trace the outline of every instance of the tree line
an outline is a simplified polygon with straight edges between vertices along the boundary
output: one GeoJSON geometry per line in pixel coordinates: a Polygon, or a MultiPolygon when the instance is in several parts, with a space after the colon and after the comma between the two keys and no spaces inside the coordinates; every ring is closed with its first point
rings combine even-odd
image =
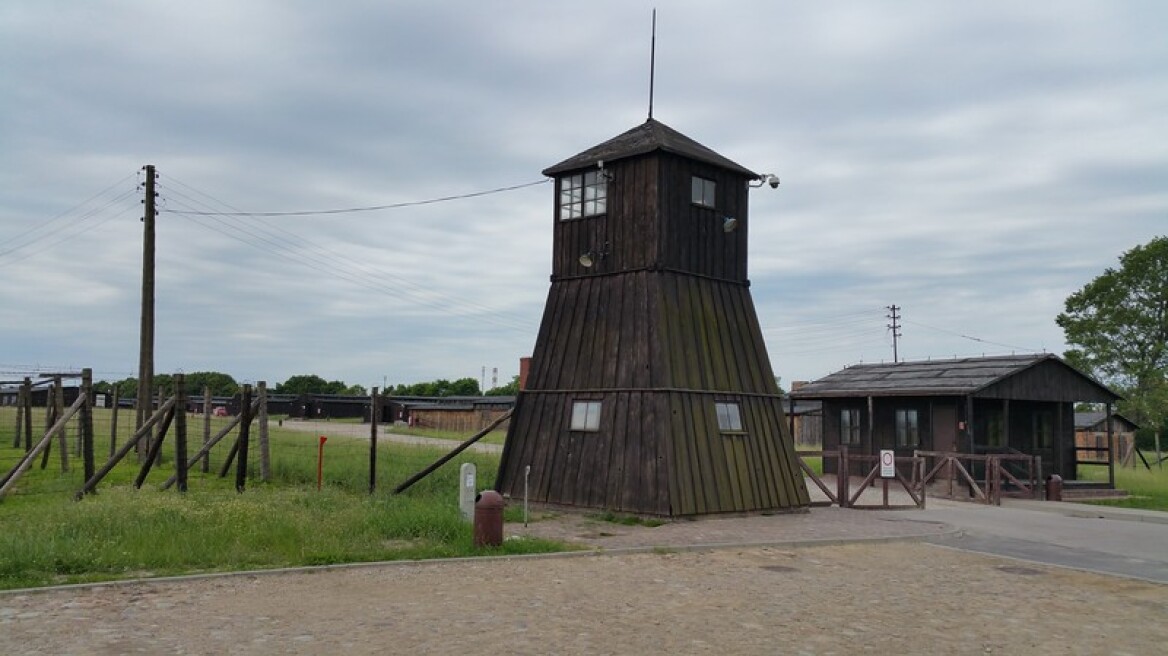
{"type": "MultiPolygon", "coordinates": [[[[360,385],[350,385],[338,380],[329,381],[317,375],[292,375],[285,381],[274,386],[270,391],[275,394],[300,395],[310,394],[364,396],[369,394],[368,388],[360,385]]],[[[444,379],[408,384],[399,384],[385,392],[393,395],[438,397],[455,396],[481,396],[482,392],[478,381],[470,377],[451,381],[444,379]]],[[[201,394],[204,387],[210,388],[212,396],[229,397],[239,393],[241,386],[231,375],[220,372],[194,372],[185,375],[185,387],[189,395],[201,394]]],[[[114,381],[100,381],[94,384],[95,391],[102,393],[117,393],[120,399],[134,399],[137,394],[137,378],[132,377],[114,381]]],[[[174,392],[173,376],[169,374],[159,374],[154,377],[155,387],[162,390],[165,395],[174,392]]],[[[487,391],[488,396],[515,395],[518,390],[518,375],[510,383],[487,391]]]]}

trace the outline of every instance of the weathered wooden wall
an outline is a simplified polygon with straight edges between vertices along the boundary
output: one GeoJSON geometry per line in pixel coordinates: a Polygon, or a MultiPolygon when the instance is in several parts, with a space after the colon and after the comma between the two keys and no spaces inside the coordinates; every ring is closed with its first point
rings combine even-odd
{"type": "MultiPolygon", "coordinates": [[[[460,409],[437,408],[415,408],[409,411],[415,426],[447,431],[473,433],[481,430],[510,410],[507,408],[488,408],[460,409]]],[[[509,425],[507,421],[499,426],[499,430],[507,430],[509,425]]]]}
{"type": "Polygon", "coordinates": [[[532,465],[531,499],[543,502],[673,515],[800,507],[809,502],[798,468],[782,405],[747,286],[661,270],[567,279],[553,283],[535,353],[526,390],[521,393],[500,472],[500,492],[522,496],[523,470],[532,465]],[[599,432],[569,431],[572,401],[599,400],[603,405],[599,432]],[[721,434],[714,413],[714,401],[738,401],[742,411],[744,434],[721,434]]]}

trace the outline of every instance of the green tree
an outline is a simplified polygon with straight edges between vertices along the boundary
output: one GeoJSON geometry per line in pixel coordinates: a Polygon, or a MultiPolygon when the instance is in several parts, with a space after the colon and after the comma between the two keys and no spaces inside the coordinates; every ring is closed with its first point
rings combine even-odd
{"type": "Polygon", "coordinates": [[[519,376],[515,375],[511,381],[504,385],[487,390],[485,394],[487,396],[514,396],[518,394],[519,390],[519,376]]]}
{"type": "Polygon", "coordinates": [[[201,395],[204,387],[209,387],[212,395],[221,397],[232,396],[239,392],[239,385],[232,376],[219,372],[195,372],[185,375],[185,386],[188,397],[201,395]]]}
{"type": "Polygon", "coordinates": [[[479,382],[473,378],[468,377],[454,381],[439,379],[434,381],[409,384],[399,384],[393,388],[392,394],[399,396],[443,397],[450,396],[480,396],[479,382]]]}
{"type": "Polygon", "coordinates": [[[1119,409],[1139,424],[1160,425],[1168,411],[1168,237],[1161,236],[1144,245],[1135,247],[1121,256],[1119,268],[1110,268],[1066,299],[1064,312],[1058,315],[1056,322],[1064,331],[1066,341],[1073,347],[1065,353],[1068,361],[1114,386],[1127,397],[1119,409]]]}
{"type": "Polygon", "coordinates": [[[321,377],[316,375],[294,375],[289,378],[275,387],[274,393],[281,394],[295,395],[308,394],[331,394],[336,392],[330,391],[330,383],[321,377]]]}

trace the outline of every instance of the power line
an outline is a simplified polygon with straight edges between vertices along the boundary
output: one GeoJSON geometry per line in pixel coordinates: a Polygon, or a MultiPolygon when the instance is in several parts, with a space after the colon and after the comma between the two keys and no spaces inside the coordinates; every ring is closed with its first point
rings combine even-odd
{"type": "Polygon", "coordinates": [[[416,201],[412,201],[381,205],[317,210],[285,211],[247,212],[239,211],[219,212],[201,211],[188,213],[206,216],[235,216],[270,217],[324,215],[329,215],[397,209],[479,197],[521,189],[550,182],[551,178],[531,182],[481,191],[416,201]]]}
{"type": "MultiPolygon", "coordinates": [[[[129,174],[74,206],[61,212],[43,223],[39,223],[24,231],[0,241],[0,247],[39,230],[45,230],[54,223],[61,220],[128,181],[133,178],[135,174],[129,174]]],[[[102,209],[111,203],[121,199],[133,193],[132,189],[106,204],[102,209]]],[[[98,210],[92,210],[84,216],[91,215],[98,210]]],[[[24,246],[18,246],[5,252],[6,253],[24,246]]],[[[38,240],[34,240],[24,245],[26,246],[38,240]]]]}
{"type": "Polygon", "coordinates": [[[1011,349],[1016,351],[1031,352],[1039,352],[1039,349],[1034,349],[1006,344],[992,341],[976,337],[917,322],[907,320],[904,322],[920,326],[929,329],[959,337],[973,341],[1011,349]]]}
{"type": "MultiPolygon", "coordinates": [[[[447,313],[459,308],[475,310],[483,314],[477,320],[518,331],[529,332],[531,327],[525,323],[499,316],[497,309],[442,294],[435,290],[371,267],[351,263],[346,255],[332,251],[288,230],[286,226],[272,226],[263,221],[241,225],[229,221],[229,217],[246,215],[248,213],[195,210],[191,205],[207,208],[212,206],[170,187],[166,197],[176,205],[189,209],[170,209],[166,211],[183,217],[198,225],[300,265],[401,300],[447,313]],[[217,230],[204,221],[213,221],[223,229],[217,230]],[[384,282],[370,281],[369,276],[384,279],[384,282]],[[184,198],[189,204],[179,201],[184,198]]],[[[167,180],[178,184],[194,193],[211,200],[215,204],[227,208],[231,206],[168,175],[167,180]]]]}

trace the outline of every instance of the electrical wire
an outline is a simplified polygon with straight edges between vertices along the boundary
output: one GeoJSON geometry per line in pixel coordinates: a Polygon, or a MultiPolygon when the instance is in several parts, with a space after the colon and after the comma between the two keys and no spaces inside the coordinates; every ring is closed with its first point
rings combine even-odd
{"type": "MultiPolygon", "coordinates": [[[[367,289],[418,305],[422,305],[449,314],[454,307],[472,307],[472,304],[443,295],[438,295],[451,301],[446,303],[388,285],[381,284],[370,280],[368,276],[358,275],[357,267],[349,265],[343,257],[323,257],[299,249],[309,240],[293,241],[282,235],[272,235],[246,229],[238,225],[228,223],[214,216],[191,216],[181,210],[176,209],[175,213],[201,226],[227,236],[250,246],[327,275],[345,280],[367,289]],[[206,223],[205,218],[219,223],[221,230],[217,230],[206,223]],[[257,240],[272,247],[267,249],[259,244],[257,240]],[[292,249],[288,245],[297,249],[295,255],[289,254],[292,249]],[[242,236],[238,233],[255,238],[255,240],[242,236]]],[[[518,331],[530,332],[530,326],[516,322],[512,322],[488,314],[483,321],[518,331]]],[[[496,309],[479,306],[484,313],[495,313],[496,309]]],[[[366,268],[374,276],[387,274],[366,268]]],[[[409,283],[424,291],[429,291],[419,285],[409,283]]]]}
{"type": "MultiPolygon", "coordinates": [[[[37,224],[22,232],[7,238],[0,240],[0,248],[8,244],[39,230],[46,230],[55,223],[61,220],[100,197],[115,189],[136,176],[132,173],[127,175],[83,201],[72,207],[63,211],[45,222],[37,224]]],[[[0,255],[21,248],[19,246],[7,251],[0,252],[0,255]]]]}
{"type": "Polygon", "coordinates": [[[204,211],[191,213],[206,216],[226,216],[275,217],[329,215],[388,210],[405,208],[480,197],[548,183],[552,180],[548,178],[541,180],[487,190],[423,200],[402,202],[382,205],[318,210],[284,211],[246,212],[242,211],[216,212],[204,211]]]}
{"type": "MultiPolygon", "coordinates": [[[[286,225],[274,226],[262,220],[245,224],[229,221],[230,217],[244,216],[249,213],[207,211],[214,206],[167,185],[164,201],[175,206],[166,210],[196,224],[255,248],[327,275],[341,279],[382,294],[449,314],[453,310],[477,310],[483,314],[475,320],[526,333],[532,332],[532,325],[498,316],[497,309],[445,295],[408,280],[368,266],[351,263],[346,255],[322,247],[317,242],[291,232],[286,225]],[[218,229],[210,225],[208,220],[218,225],[218,229]]],[[[166,181],[176,183],[195,194],[211,200],[215,205],[231,208],[227,204],[168,175],[166,181]]]]}
{"type": "Polygon", "coordinates": [[[972,341],[1024,352],[1039,352],[1039,349],[1034,349],[1006,344],[980,338],[917,322],[902,319],[903,322],[955,336],[972,341]]]}
{"type": "Polygon", "coordinates": [[[0,268],[6,267],[47,251],[61,244],[81,236],[115,219],[120,218],[136,210],[136,206],[124,207],[118,212],[97,220],[95,218],[135,194],[135,190],[130,190],[110,200],[106,204],[87,213],[79,218],[71,225],[52,232],[42,234],[33,239],[4,251],[0,251],[0,268]],[[59,237],[46,243],[40,248],[25,252],[17,256],[7,257],[34,245],[54,237],[59,237]]]}

